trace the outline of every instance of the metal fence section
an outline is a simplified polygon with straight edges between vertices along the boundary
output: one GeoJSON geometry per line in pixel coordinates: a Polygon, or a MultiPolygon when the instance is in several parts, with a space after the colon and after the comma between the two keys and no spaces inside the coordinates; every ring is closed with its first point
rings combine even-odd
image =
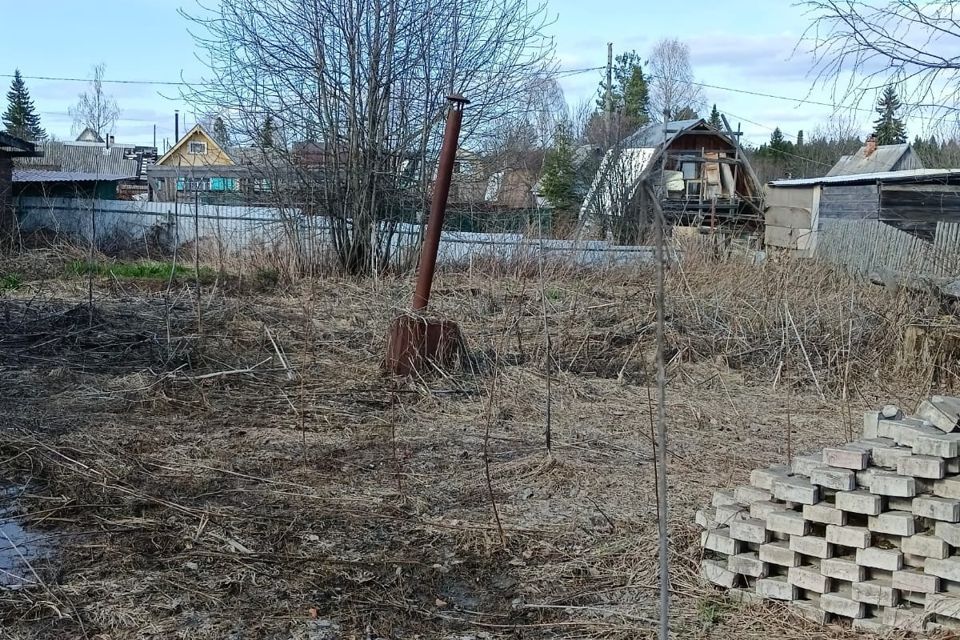
{"type": "MultiPolygon", "coordinates": [[[[255,207],[203,204],[51,198],[20,198],[16,206],[21,234],[45,232],[93,243],[105,250],[157,246],[170,250],[195,242],[211,242],[228,251],[239,253],[261,247],[278,248],[295,245],[305,255],[318,254],[330,248],[330,221],[322,216],[309,216],[294,208],[255,207]]],[[[533,238],[517,233],[487,233],[443,231],[438,260],[444,264],[464,263],[480,259],[510,260],[538,258],[541,250],[547,259],[592,266],[621,265],[654,262],[653,247],[613,245],[605,241],[575,241],[533,238]]],[[[389,236],[390,245],[401,250],[417,250],[423,229],[417,223],[383,223],[380,231],[389,236]]]]}

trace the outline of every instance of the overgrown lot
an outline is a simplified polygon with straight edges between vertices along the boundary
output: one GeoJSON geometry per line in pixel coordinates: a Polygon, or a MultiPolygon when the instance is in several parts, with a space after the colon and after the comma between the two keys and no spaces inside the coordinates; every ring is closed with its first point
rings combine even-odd
{"type": "MultiPolygon", "coordinates": [[[[471,352],[464,369],[401,381],[380,372],[388,323],[410,300],[410,278],[356,280],[332,276],[286,284],[274,274],[202,272],[202,278],[163,265],[78,267],[69,255],[34,252],[6,261],[0,271],[0,408],[0,480],[20,488],[16,505],[26,525],[42,533],[55,552],[32,566],[30,588],[0,591],[0,636],[14,638],[579,638],[655,637],[657,536],[651,416],[654,318],[652,273],[644,269],[578,271],[549,266],[540,277],[536,265],[486,265],[440,273],[432,301],[436,313],[460,321],[471,352]],[[551,338],[552,451],[545,450],[546,404],[544,313],[551,338]]],[[[811,264],[772,261],[760,266],[690,255],[669,273],[669,478],[673,623],[677,638],[853,638],[842,626],[820,629],[775,606],[741,606],[699,583],[696,511],[717,487],[746,481],[750,469],[854,436],[864,409],[893,401],[911,409],[921,396],[954,383],[952,352],[917,358],[902,340],[908,325],[948,333],[960,326],[941,303],[924,295],[877,287],[811,264]]]]}

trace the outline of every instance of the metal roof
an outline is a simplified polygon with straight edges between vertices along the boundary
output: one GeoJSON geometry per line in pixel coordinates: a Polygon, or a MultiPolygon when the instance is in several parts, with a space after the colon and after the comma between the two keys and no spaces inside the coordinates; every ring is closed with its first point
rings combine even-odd
{"type": "Polygon", "coordinates": [[[37,154],[35,143],[14,136],[0,130],[0,151],[6,155],[16,157],[26,155],[28,156],[37,154]]]}
{"type": "Polygon", "coordinates": [[[858,151],[852,154],[842,156],[826,175],[829,176],[841,176],[892,171],[903,156],[911,150],[910,144],[897,144],[895,145],[885,145],[877,146],[873,152],[867,155],[865,146],[861,147],[858,151]]]}
{"type": "Polygon", "coordinates": [[[125,158],[129,149],[121,147],[92,146],[58,142],[47,142],[42,145],[43,157],[37,158],[22,158],[15,161],[15,167],[23,169],[40,169],[52,171],[75,172],[90,174],[138,176],[138,160],[125,158]]]}
{"type": "Polygon", "coordinates": [[[797,187],[836,184],[851,184],[881,182],[924,181],[955,177],[960,177],[960,169],[914,169],[901,171],[887,171],[849,175],[828,176],[812,178],[775,180],[769,183],[772,187],[797,187]]]}
{"type": "Polygon", "coordinates": [[[56,171],[37,169],[14,169],[12,175],[12,182],[17,183],[58,182],[113,182],[137,177],[130,174],[114,174],[67,171],[56,171]]]}
{"type": "MultiPolygon", "coordinates": [[[[709,127],[704,119],[690,119],[686,120],[672,121],[667,123],[665,128],[663,123],[652,123],[643,127],[623,140],[621,146],[625,148],[646,148],[655,147],[672,140],[685,131],[694,127],[701,123],[709,127]]],[[[723,133],[714,129],[710,128],[710,132],[723,133]]]]}

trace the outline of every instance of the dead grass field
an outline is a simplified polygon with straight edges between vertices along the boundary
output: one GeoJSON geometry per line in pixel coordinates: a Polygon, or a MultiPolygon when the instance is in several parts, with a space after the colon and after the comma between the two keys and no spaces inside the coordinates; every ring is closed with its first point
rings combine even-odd
{"type": "MultiPolygon", "coordinates": [[[[87,276],[66,275],[69,258],[35,251],[3,263],[18,279],[0,298],[0,479],[24,488],[16,504],[26,524],[45,535],[57,552],[34,566],[36,586],[0,592],[0,638],[195,638],[332,640],[342,638],[655,638],[657,526],[650,406],[654,309],[652,274],[645,271],[573,271],[549,268],[542,282],[528,265],[453,270],[440,274],[432,301],[438,314],[460,321],[473,356],[465,369],[418,380],[395,380],[379,371],[389,320],[410,300],[410,278],[364,280],[330,277],[284,286],[268,276],[230,277],[203,284],[199,307],[190,277],[143,281],[97,274],[89,308],[87,276]],[[553,341],[552,453],[544,451],[545,389],[542,296],[553,341]]],[[[923,296],[858,283],[818,266],[771,262],[759,267],[698,257],[669,273],[669,486],[673,608],[671,622],[677,638],[853,638],[848,628],[812,626],[774,605],[738,605],[697,580],[699,534],[692,517],[718,487],[746,481],[752,468],[785,460],[788,454],[847,440],[858,428],[862,410],[892,401],[911,408],[920,396],[953,380],[953,370],[905,364],[899,353],[906,324],[953,326],[957,321],[923,296]]]]}

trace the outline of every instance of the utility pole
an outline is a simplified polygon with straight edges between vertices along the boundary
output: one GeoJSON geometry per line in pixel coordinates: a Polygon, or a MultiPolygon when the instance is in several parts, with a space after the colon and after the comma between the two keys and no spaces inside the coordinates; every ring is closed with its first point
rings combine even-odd
{"type": "Polygon", "coordinates": [[[611,120],[613,116],[612,72],[613,64],[613,43],[609,42],[607,46],[607,55],[606,82],[604,103],[605,117],[605,125],[606,143],[608,147],[611,146],[611,120]]]}

